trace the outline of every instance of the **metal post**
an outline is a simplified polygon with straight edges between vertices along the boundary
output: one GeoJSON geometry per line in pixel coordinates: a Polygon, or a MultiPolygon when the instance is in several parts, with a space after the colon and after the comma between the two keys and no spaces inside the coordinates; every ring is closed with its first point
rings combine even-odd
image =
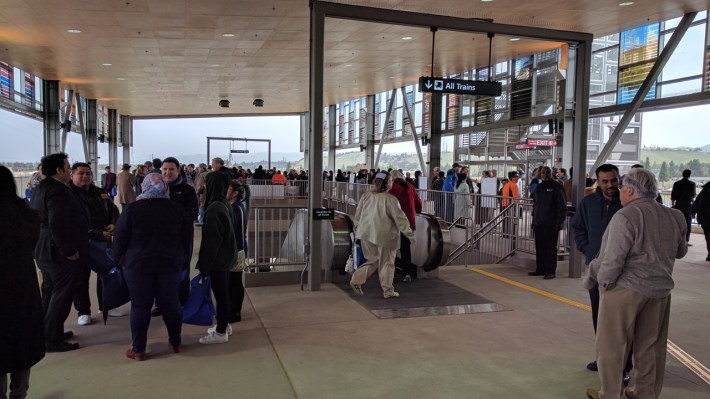
{"type": "Polygon", "coordinates": [[[323,258],[320,250],[314,250],[313,245],[321,241],[323,220],[312,220],[313,209],[322,207],[323,179],[322,181],[323,161],[322,157],[323,149],[323,112],[324,106],[323,102],[324,58],[324,33],[325,15],[321,3],[311,2],[310,35],[310,64],[309,111],[311,118],[309,136],[310,159],[311,171],[309,175],[309,229],[308,242],[305,247],[308,255],[308,288],[312,291],[320,291],[321,271],[323,266],[327,269],[329,265],[322,265],[323,258]]]}
{"type": "Polygon", "coordinates": [[[336,168],[336,150],[338,133],[337,130],[336,109],[336,105],[328,105],[328,141],[327,156],[328,170],[335,172],[336,168]]]}
{"type": "Polygon", "coordinates": [[[428,183],[430,183],[434,177],[433,172],[433,167],[441,167],[441,140],[441,121],[442,99],[442,94],[438,93],[432,93],[430,96],[430,108],[429,113],[430,127],[430,131],[428,147],[428,157],[429,163],[428,168],[428,183]]]}
{"type": "Polygon", "coordinates": [[[375,95],[368,95],[366,101],[367,101],[366,124],[366,135],[365,164],[368,169],[374,168],[374,163],[375,125],[376,112],[375,107],[375,95]]]}
{"type": "Polygon", "coordinates": [[[384,143],[386,139],[387,133],[387,127],[391,117],[392,111],[396,97],[396,89],[392,89],[390,99],[388,103],[385,122],[381,130],[380,141],[375,159],[374,167],[376,168],[379,166],[379,162],[384,143]]]}
{"type": "Polygon", "coordinates": [[[408,99],[407,101],[406,91],[404,87],[402,87],[401,90],[403,98],[403,104],[409,119],[412,130],[412,135],[415,146],[417,152],[421,170],[425,170],[426,164],[425,164],[420,145],[419,140],[414,122],[413,114],[408,99]]]}
{"type": "Polygon", "coordinates": [[[45,80],[43,86],[43,91],[44,107],[43,112],[44,156],[62,151],[60,129],[60,112],[59,81],[55,80],[45,80]]]}
{"type": "Polygon", "coordinates": [[[116,109],[109,109],[108,115],[109,117],[109,124],[108,128],[109,134],[108,142],[109,146],[109,157],[108,164],[113,172],[114,173],[118,172],[117,162],[117,158],[118,154],[117,147],[118,132],[117,131],[118,113],[116,109]]]}
{"type": "Polygon", "coordinates": [[[87,99],[85,134],[85,140],[87,143],[87,147],[88,151],[86,155],[86,162],[90,164],[94,174],[93,178],[97,186],[100,182],[98,151],[98,139],[97,134],[98,130],[97,107],[97,101],[94,99],[87,99]]]}
{"type": "Polygon", "coordinates": [[[121,133],[123,156],[123,163],[126,164],[126,163],[130,164],[131,162],[130,152],[133,142],[132,119],[129,115],[121,115],[121,123],[122,135],[121,133]]]}
{"type": "MultiPolygon", "coordinates": [[[[567,98],[564,111],[566,128],[571,121],[573,126],[572,141],[572,157],[574,169],[573,184],[573,204],[577,204],[584,196],[588,131],[589,83],[590,75],[592,39],[588,40],[580,42],[576,45],[569,45],[569,57],[566,94],[567,98]]],[[[582,276],[583,262],[583,256],[570,244],[569,277],[578,278],[582,276]]],[[[565,134],[569,138],[566,129],[565,134]]],[[[572,234],[568,230],[568,235],[572,234]]]]}
{"type": "Polygon", "coordinates": [[[79,133],[81,138],[84,155],[85,162],[89,162],[89,143],[87,139],[86,130],[86,124],[84,116],[84,111],[79,92],[75,94],[76,99],[77,109],[77,118],[79,126],[79,133]]]}
{"type": "Polygon", "coordinates": [[[66,110],[64,116],[62,131],[61,136],[62,138],[61,151],[65,151],[66,147],[67,137],[71,130],[71,110],[73,102],[74,95],[74,91],[70,89],[68,97],[68,101],[66,105],[66,110]]]}

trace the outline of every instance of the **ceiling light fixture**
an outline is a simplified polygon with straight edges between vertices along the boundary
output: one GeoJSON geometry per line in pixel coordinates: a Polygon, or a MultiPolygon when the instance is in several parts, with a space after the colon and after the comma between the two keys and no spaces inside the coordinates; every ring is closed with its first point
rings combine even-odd
{"type": "Polygon", "coordinates": [[[410,36],[405,36],[401,38],[401,40],[408,41],[408,40],[412,40],[413,38],[410,36]]]}
{"type": "Polygon", "coordinates": [[[120,81],[124,81],[127,79],[120,77],[116,79],[120,81]]]}
{"type": "Polygon", "coordinates": [[[76,34],[81,33],[81,30],[77,29],[68,29],[67,32],[70,33],[76,34]]]}
{"type": "Polygon", "coordinates": [[[112,64],[110,63],[103,63],[102,66],[112,66],[112,64]]]}
{"type": "Polygon", "coordinates": [[[481,2],[493,2],[493,0],[481,0],[481,2]]]}
{"type": "Polygon", "coordinates": [[[635,3],[632,1],[627,1],[629,2],[624,2],[617,4],[621,7],[633,5],[635,3]]]}
{"type": "Polygon", "coordinates": [[[508,40],[512,41],[518,41],[521,39],[519,38],[512,38],[508,40]]]}
{"type": "Polygon", "coordinates": [[[232,33],[225,33],[221,35],[224,37],[233,37],[236,35],[232,33]]]}

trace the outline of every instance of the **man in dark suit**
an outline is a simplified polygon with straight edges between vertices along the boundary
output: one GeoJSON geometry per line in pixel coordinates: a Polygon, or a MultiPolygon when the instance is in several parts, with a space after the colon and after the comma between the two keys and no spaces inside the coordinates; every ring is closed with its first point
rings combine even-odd
{"type": "Polygon", "coordinates": [[[30,205],[38,214],[40,221],[40,230],[39,239],[34,250],[34,256],[38,266],[42,273],[43,282],[41,287],[45,329],[45,344],[47,352],[61,352],[79,349],[79,344],[65,341],[74,334],[63,331],[63,323],[69,315],[76,285],[75,277],[81,266],[88,249],[88,236],[89,224],[79,202],[70,191],[68,184],[71,180],[71,172],[66,153],[55,153],[42,158],[42,172],[46,177],[38,186],[30,205]]]}
{"type": "Polygon", "coordinates": [[[686,241],[689,241],[691,230],[691,219],[692,221],[691,209],[693,200],[696,196],[696,184],[689,179],[692,173],[690,169],[685,169],[682,173],[683,178],[673,184],[671,195],[672,208],[680,210],[683,213],[686,220],[687,229],[686,234],[686,241]]]}
{"type": "Polygon", "coordinates": [[[105,174],[102,175],[101,180],[101,188],[105,189],[108,194],[113,198],[114,197],[113,192],[114,187],[115,187],[117,182],[117,178],[116,174],[111,172],[110,166],[105,166],[105,174]]]}

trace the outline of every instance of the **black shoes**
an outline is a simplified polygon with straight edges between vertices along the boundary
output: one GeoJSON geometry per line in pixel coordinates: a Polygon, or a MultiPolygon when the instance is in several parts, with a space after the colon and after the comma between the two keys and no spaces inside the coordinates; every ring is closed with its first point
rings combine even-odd
{"type": "Polygon", "coordinates": [[[543,276],[544,274],[543,272],[539,272],[536,271],[532,272],[528,272],[528,275],[531,276],[543,276]]]}
{"type": "Polygon", "coordinates": [[[156,306],[151,311],[151,316],[154,317],[161,316],[162,314],[162,309],[156,306]]]}
{"type": "Polygon", "coordinates": [[[56,345],[51,345],[47,344],[46,347],[46,352],[66,352],[75,350],[80,348],[80,347],[79,343],[71,343],[64,341],[62,341],[62,342],[56,345]]]}
{"type": "Polygon", "coordinates": [[[597,364],[596,360],[587,364],[586,368],[590,371],[594,371],[594,372],[598,371],[597,364]]]}
{"type": "Polygon", "coordinates": [[[63,340],[67,340],[73,337],[74,335],[72,331],[64,331],[62,337],[63,340]]]}
{"type": "Polygon", "coordinates": [[[543,276],[545,277],[542,277],[546,280],[553,279],[557,276],[553,273],[551,274],[547,274],[543,276]]]}
{"type": "Polygon", "coordinates": [[[630,377],[629,372],[624,371],[623,376],[623,383],[624,387],[628,387],[628,386],[630,382],[630,377]]]}

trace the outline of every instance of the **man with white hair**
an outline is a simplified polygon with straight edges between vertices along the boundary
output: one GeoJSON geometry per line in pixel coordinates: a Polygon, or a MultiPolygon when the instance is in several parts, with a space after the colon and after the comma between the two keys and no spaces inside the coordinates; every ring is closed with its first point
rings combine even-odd
{"type": "Polygon", "coordinates": [[[600,305],[596,341],[597,363],[602,386],[601,390],[587,389],[587,398],[618,398],[624,394],[629,398],[658,398],[662,390],[665,366],[670,306],[670,292],[674,285],[672,274],[675,259],[682,258],[687,252],[685,217],[680,211],[658,204],[655,200],[657,195],[656,180],[652,172],[636,167],[627,174],[620,188],[620,200],[623,207],[612,218],[603,236],[599,257],[590,262],[589,274],[585,279],[585,284],[598,282],[600,293],[600,305]],[[623,390],[622,375],[628,349],[633,341],[634,346],[633,357],[636,376],[634,386],[623,390]]]}

